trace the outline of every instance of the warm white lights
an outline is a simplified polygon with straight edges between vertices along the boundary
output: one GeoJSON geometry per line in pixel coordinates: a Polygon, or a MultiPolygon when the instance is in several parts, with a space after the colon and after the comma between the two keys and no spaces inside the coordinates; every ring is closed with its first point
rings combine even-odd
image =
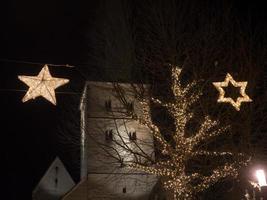
{"type": "Polygon", "coordinates": [[[256,170],[256,176],[258,180],[258,183],[260,187],[265,186],[267,186],[266,179],[265,175],[264,170],[260,169],[258,170],[256,170]]]}
{"type": "Polygon", "coordinates": [[[218,120],[211,119],[209,116],[205,116],[198,130],[190,137],[185,137],[186,126],[187,122],[193,117],[192,105],[199,99],[201,92],[195,90],[196,81],[193,82],[184,87],[181,83],[180,80],[181,69],[177,67],[172,67],[172,83],[171,87],[174,98],[173,102],[169,103],[164,103],[157,99],[152,99],[153,102],[162,106],[165,107],[174,120],[175,131],[169,135],[173,135],[174,147],[166,141],[159,127],[154,124],[150,116],[149,101],[145,100],[141,102],[143,109],[143,115],[139,119],[140,123],[149,127],[153,135],[156,139],[162,154],[169,158],[166,160],[157,162],[154,166],[145,165],[142,163],[137,163],[130,165],[130,167],[148,172],[163,177],[164,183],[164,187],[168,190],[173,191],[174,197],[175,200],[187,199],[192,200],[197,193],[205,190],[220,180],[225,177],[237,177],[239,168],[247,164],[249,160],[241,153],[235,153],[224,151],[212,151],[202,150],[197,148],[207,141],[209,141],[223,134],[230,134],[229,127],[222,127],[218,120]],[[205,176],[202,174],[196,172],[191,174],[186,173],[186,167],[188,160],[204,156],[211,157],[211,158],[220,156],[225,157],[226,155],[231,156],[233,159],[221,166],[215,165],[213,170],[209,176],[205,176]],[[197,186],[191,183],[197,181],[197,186]]]}
{"type": "Polygon", "coordinates": [[[247,87],[247,82],[236,82],[233,78],[228,72],[227,74],[224,81],[222,82],[213,82],[213,84],[215,87],[219,92],[219,97],[217,101],[217,102],[222,103],[230,103],[238,112],[240,109],[241,103],[244,102],[252,102],[252,101],[249,96],[245,93],[246,85],[247,87]],[[223,88],[224,87],[228,87],[229,83],[229,82],[235,87],[239,87],[240,89],[240,93],[241,97],[238,97],[236,101],[235,101],[230,97],[225,97],[225,92],[223,88]]]}
{"type": "Polygon", "coordinates": [[[56,78],[52,77],[50,73],[47,65],[45,65],[37,76],[23,76],[21,75],[17,77],[23,82],[29,86],[29,88],[26,94],[21,101],[25,102],[31,99],[34,99],[39,96],[42,96],[53,104],[56,105],[55,89],[69,82],[69,80],[68,79],[56,78]]]}

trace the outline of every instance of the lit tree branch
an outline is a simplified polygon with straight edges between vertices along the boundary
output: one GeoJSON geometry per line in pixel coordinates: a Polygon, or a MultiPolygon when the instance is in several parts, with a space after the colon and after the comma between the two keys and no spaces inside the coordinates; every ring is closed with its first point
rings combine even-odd
{"type": "Polygon", "coordinates": [[[224,134],[230,134],[229,126],[221,126],[218,120],[212,120],[209,116],[205,116],[201,125],[192,137],[185,137],[185,130],[187,123],[193,116],[193,114],[191,106],[199,99],[201,92],[193,92],[197,82],[190,83],[183,88],[180,79],[181,70],[177,67],[172,67],[172,85],[171,85],[174,97],[174,103],[163,103],[160,99],[151,98],[152,102],[166,108],[167,110],[174,120],[175,130],[173,134],[175,144],[173,148],[164,138],[163,134],[157,126],[151,121],[149,105],[147,100],[142,100],[143,115],[138,118],[139,122],[149,128],[155,138],[161,146],[159,149],[168,157],[162,161],[158,161],[154,166],[148,166],[142,163],[136,163],[129,165],[129,167],[144,171],[163,177],[165,177],[164,186],[167,190],[172,190],[174,195],[174,199],[191,199],[199,192],[201,192],[208,188],[213,184],[226,177],[237,177],[239,168],[247,164],[249,160],[241,153],[234,153],[230,151],[220,152],[222,151],[211,151],[194,148],[200,146],[202,142],[210,142],[210,140],[224,134]],[[205,176],[200,173],[186,173],[187,165],[189,160],[200,156],[215,157],[221,157],[225,158],[225,162],[218,167],[215,162],[211,175],[205,176]],[[199,181],[197,185],[191,183],[195,180],[199,181]]]}

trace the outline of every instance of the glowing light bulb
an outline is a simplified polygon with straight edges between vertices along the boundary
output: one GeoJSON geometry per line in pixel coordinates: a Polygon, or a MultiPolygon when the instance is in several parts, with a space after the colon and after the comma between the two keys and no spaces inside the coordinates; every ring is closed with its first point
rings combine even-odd
{"type": "Polygon", "coordinates": [[[258,182],[260,186],[260,187],[265,186],[267,185],[265,175],[264,170],[260,169],[261,170],[256,170],[256,176],[258,180],[258,182]]]}

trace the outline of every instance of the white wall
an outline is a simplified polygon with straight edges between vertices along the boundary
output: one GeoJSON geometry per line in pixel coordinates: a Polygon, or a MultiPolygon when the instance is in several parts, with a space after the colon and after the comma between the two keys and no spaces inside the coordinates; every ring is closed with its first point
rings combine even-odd
{"type": "MultiPolygon", "coordinates": [[[[127,148],[147,156],[153,159],[154,155],[153,140],[152,135],[146,127],[142,126],[137,122],[131,119],[121,111],[123,110],[123,106],[114,95],[113,87],[111,83],[95,82],[88,82],[86,106],[87,107],[85,119],[86,119],[86,138],[88,182],[89,194],[90,199],[120,199],[147,199],[151,192],[151,191],[157,180],[155,176],[134,170],[127,167],[122,167],[120,162],[118,162],[118,158],[123,158],[125,163],[132,161],[136,159],[133,153],[129,152],[127,148]],[[116,142],[112,141],[107,141],[105,138],[105,131],[111,129],[113,130],[113,137],[116,142]],[[133,142],[129,138],[128,133],[136,130],[137,140],[133,142]],[[111,112],[106,111],[105,106],[105,100],[111,100],[112,108],[111,112]]],[[[122,86],[126,92],[126,97],[129,102],[133,102],[135,110],[138,114],[141,114],[140,106],[137,99],[136,100],[129,84],[122,84],[122,86]]],[[[140,159],[141,155],[137,158],[140,159]]]]}

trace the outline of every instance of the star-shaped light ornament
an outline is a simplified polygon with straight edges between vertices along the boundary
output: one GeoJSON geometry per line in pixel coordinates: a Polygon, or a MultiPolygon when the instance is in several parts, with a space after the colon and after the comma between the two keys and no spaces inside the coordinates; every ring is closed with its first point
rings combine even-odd
{"type": "Polygon", "coordinates": [[[47,65],[45,65],[42,69],[37,76],[26,76],[22,75],[18,76],[19,80],[20,80],[30,87],[29,88],[25,96],[23,97],[22,102],[25,102],[31,99],[35,99],[37,97],[42,96],[53,104],[56,105],[55,89],[69,82],[69,79],[57,78],[52,77],[49,71],[49,69],[47,65]]]}
{"type": "Polygon", "coordinates": [[[244,102],[252,102],[252,99],[245,93],[246,85],[247,87],[247,83],[246,81],[242,82],[236,82],[233,78],[228,72],[227,74],[224,81],[225,82],[213,82],[213,84],[215,87],[219,92],[219,97],[217,101],[217,102],[222,103],[220,102],[229,103],[238,111],[240,110],[241,103],[244,102]],[[229,83],[229,82],[235,87],[240,87],[240,93],[241,97],[238,97],[236,101],[235,101],[230,97],[225,97],[225,92],[223,88],[224,87],[228,87],[229,83]]]}

